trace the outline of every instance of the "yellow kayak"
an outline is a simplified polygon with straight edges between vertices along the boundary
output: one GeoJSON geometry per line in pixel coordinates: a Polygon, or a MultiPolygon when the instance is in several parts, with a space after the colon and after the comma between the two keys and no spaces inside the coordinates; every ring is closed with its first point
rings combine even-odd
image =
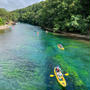
{"type": "Polygon", "coordinates": [[[60,44],[57,45],[59,49],[64,50],[64,47],[60,44]]]}
{"type": "MultiPolygon", "coordinates": [[[[66,81],[64,77],[63,78],[63,73],[61,76],[57,75],[56,66],[54,69],[54,73],[58,82],[61,86],[66,87],[66,81]]],[[[60,71],[59,73],[61,73],[60,71]]]]}

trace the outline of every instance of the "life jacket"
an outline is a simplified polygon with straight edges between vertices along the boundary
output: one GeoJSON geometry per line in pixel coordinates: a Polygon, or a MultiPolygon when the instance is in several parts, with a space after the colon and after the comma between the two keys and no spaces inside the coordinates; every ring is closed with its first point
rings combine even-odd
{"type": "Polygon", "coordinates": [[[59,68],[57,66],[56,71],[59,72],[59,68]]]}

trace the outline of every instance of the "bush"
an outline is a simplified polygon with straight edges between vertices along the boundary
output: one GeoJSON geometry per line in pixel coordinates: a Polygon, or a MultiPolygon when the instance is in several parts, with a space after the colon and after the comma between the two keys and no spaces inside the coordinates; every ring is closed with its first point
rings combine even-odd
{"type": "Polygon", "coordinates": [[[0,20],[0,25],[3,25],[3,21],[1,17],[0,20]]]}

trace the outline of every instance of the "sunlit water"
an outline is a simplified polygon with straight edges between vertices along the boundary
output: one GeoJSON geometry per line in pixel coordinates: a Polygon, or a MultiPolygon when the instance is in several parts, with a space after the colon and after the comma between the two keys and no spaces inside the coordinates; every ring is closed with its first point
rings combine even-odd
{"type": "Polygon", "coordinates": [[[11,27],[11,30],[3,33],[0,33],[0,90],[90,90],[90,80],[89,76],[90,72],[90,52],[89,54],[90,48],[90,43],[83,41],[71,39],[66,37],[56,36],[50,33],[47,33],[41,29],[39,28],[41,27],[33,26],[31,25],[18,23],[17,25],[11,27]],[[66,88],[62,88],[58,83],[55,77],[51,78],[49,76],[50,74],[54,74],[53,71],[53,70],[56,65],[60,65],[62,67],[63,73],[68,71],[67,70],[67,67],[69,72],[69,76],[65,77],[65,78],[67,82],[67,86],[66,88]],[[60,43],[64,46],[65,50],[64,51],[57,48],[57,44],[58,44],[60,43]],[[78,81],[77,84],[73,81],[77,80],[75,79],[77,76],[81,84],[79,85],[78,81]],[[75,73],[78,75],[76,76],[74,76],[75,75],[71,73],[75,73]],[[81,87],[80,85],[83,83],[83,84],[81,87]]]}

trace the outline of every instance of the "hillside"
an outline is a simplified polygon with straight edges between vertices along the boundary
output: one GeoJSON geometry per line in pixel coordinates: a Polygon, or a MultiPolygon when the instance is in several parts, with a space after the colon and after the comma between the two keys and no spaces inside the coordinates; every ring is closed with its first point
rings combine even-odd
{"type": "Polygon", "coordinates": [[[88,34],[90,22],[90,6],[89,8],[90,2],[87,0],[62,0],[64,1],[60,0],[45,0],[47,1],[43,1],[39,3],[31,5],[31,6],[21,9],[16,10],[11,12],[10,17],[12,20],[21,22],[28,23],[41,26],[41,27],[51,29],[51,31],[56,32],[62,32],[62,31],[66,32],[70,32],[82,34],[88,34]]]}

